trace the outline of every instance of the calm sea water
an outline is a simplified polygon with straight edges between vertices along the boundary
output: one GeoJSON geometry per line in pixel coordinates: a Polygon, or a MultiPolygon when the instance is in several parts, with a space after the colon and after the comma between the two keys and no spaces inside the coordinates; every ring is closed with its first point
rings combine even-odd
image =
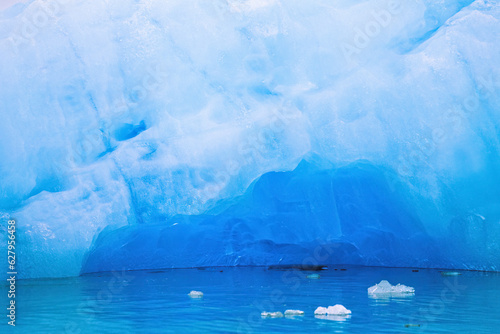
{"type": "MultiPolygon", "coordinates": [[[[327,270],[319,272],[321,279],[308,279],[304,277],[314,272],[290,270],[268,270],[264,268],[208,268],[204,270],[190,269],[106,273],[66,279],[22,280],[17,282],[17,325],[14,329],[7,325],[6,310],[0,328],[1,333],[235,333],[312,333],[316,332],[353,333],[500,333],[500,273],[461,272],[460,276],[443,277],[438,270],[421,270],[361,267],[331,267],[327,270]],[[398,298],[371,298],[366,289],[384,279],[393,284],[401,283],[415,288],[415,295],[398,298]],[[326,306],[342,304],[353,312],[351,317],[316,318],[313,314],[318,306],[326,306]],[[287,309],[299,309],[305,311],[305,315],[291,318],[260,318],[261,311],[283,311],[287,309]],[[202,299],[192,299],[187,295],[192,289],[204,292],[202,299]],[[420,326],[404,327],[411,324],[420,326]]],[[[7,305],[7,296],[2,296],[2,304],[7,305]]]]}

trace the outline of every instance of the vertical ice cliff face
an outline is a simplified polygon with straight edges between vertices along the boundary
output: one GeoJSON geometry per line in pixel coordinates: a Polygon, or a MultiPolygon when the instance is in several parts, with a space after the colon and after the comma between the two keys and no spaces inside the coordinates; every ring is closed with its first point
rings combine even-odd
{"type": "MultiPolygon", "coordinates": [[[[397,246],[409,238],[422,238],[422,248],[414,247],[415,265],[499,270],[500,205],[499,102],[500,7],[497,1],[358,1],[316,2],[264,0],[176,1],[117,1],[45,0],[16,5],[0,12],[0,215],[18,219],[20,273],[26,277],[78,275],[87,252],[86,264],[102,271],[120,265],[119,250],[98,264],[105,241],[117,246],[134,244],[129,239],[143,228],[149,231],[165,225],[164,241],[158,241],[160,255],[168,252],[175,240],[167,228],[176,221],[179,235],[207,238],[207,244],[224,236],[223,218],[243,219],[244,240],[233,242],[229,248],[213,248],[212,262],[234,263],[238,255],[248,263],[272,263],[282,250],[262,249],[261,240],[287,245],[296,262],[328,231],[350,256],[333,256],[330,260],[387,265],[408,265],[397,246]],[[300,187],[268,182],[265,194],[252,187],[262,185],[284,172],[300,173],[299,162],[304,159],[320,170],[335,175],[325,179],[310,171],[303,173],[300,187]],[[246,216],[239,198],[254,194],[254,221],[246,216]],[[281,240],[276,218],[290,223],[288,236],[281,240]],[[333,179],[338,186],[326,198],[316,195],[333,179]],[[298,197],[312,208],[307,215],[293,205],[298,197]],[[354,163],[372,168],[368,176],[358,173],[354,163]],[[385,251],[382,247],[390,234],[394,248],[385,251]],[[381,193],[377,194],[370,184],[380,185],[381,193]],[[306,192],[308,183],[317,185],[306,192]],[[280,206],[265,206],[278,201],[280,206]]],[[[176,262],[156,265],[182,266],[176,262]]],[[[0,244],[7,243],[4,232],[0,244]]]]}

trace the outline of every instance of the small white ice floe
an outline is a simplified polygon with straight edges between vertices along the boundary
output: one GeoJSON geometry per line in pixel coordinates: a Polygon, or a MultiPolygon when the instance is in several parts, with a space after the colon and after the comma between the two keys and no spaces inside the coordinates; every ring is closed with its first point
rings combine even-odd
{"type": "Polygon", "coordinates": [[[281,318],[283,317],[283,313],[279,312],[262,312],[261,315],[262,318],[281,318]]]}
{"type": "Polygon", "coordinates": [[[368,288],[368,294],[372,297],[376,298],[381,297],[379,298],[396,297],[402,297],[414,295],[415,291],[413,287],[406,286],[401,284],[392,285],[386,280],[382,280],[380,283],[368,288]]]}
{"type": "Polygon", "coordinates": [[[304,311],[298,310],[286,310],[284,313],[285,316],[293,316],[304,315],[304,311]]]}
{"type": "Polygon", "coordinates": [[[318,307],[314,312],[315,315],[332,315],[341,316],[350,315],[352,312],[344,307],[343,305],[337,304],[333,306],[329,306],[328,308],[322,307],[318,307]]]}
{"type": "Polygon", "coordinates": [[[323,307],[319,307],[315,310],[314,314],[317,319],[334,321],[343,322],[348,320],[351,316],[351,311],[345,308],[343,305],[338,304],[334,306],[330,306],[327,308],[323,307]]]}
{"type": "Polygon", "coordinates": [[[189,297],[194,298],[201,298],[203,297],[203,293],[200,291],[193,291],[195,290],[191,291],[188,295],[189,297]]]}

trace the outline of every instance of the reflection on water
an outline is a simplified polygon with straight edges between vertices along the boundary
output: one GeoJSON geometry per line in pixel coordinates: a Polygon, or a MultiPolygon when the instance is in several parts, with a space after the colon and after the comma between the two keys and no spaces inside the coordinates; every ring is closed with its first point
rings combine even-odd
{"type": "Polygon", "coordinates": [[[324,320],[337,321],[342,322],[347,320],[351,318],[351,315],[315,315],[315,318],[318,319],[324,320]]]}
{"type": "MultiPolygon", "coordinates": [[[[347,267],[341,271],[331,266],[329,270],[321,271],[319,279],[306,279],[312,272],[293,270],[268,270],[264,268],[220,268],[118,272],[63,279],[18,281],[16,330],[12,332],[6,321],[0,323],[0,333],[235,333],[305,333],[333,331],[339,333],[455,333],[460,332],[495,333],[500,326],[500,318],[497,312],[500,307],[500,274],[494,273],[463,272],[455,276],[442,276],[438,270],[421,270],[414,272],[409,269],[347,267]],[[415,293],[411,295],[372,298],[366,289],[385,279],[394,284],[401,283],[415,288],[415,293]],[[339,303],[353,312],[350,316],[314,316],[314,310],[319,306],[332,306],[339,303]],[[261,318],[261,312],[285,312],[285,310],[303,310],[305,315],[279,318],[261,318]],[[203,292],[203,298],[190,298],[188,294],[193,290],[203,292]]],[[[6,306],[7,296],[2,293],[0,300],[6,306]]]]}
{"type": "Polygon", "coordinates": [[[409,299],[414,297],[414,293],[391,292],[390,292],[387,292],[383,293],[368,293],[368,297],[372,299],[379,300],[384,301],[382,300],[399,299],[404,299],[408,298],[409,299]]]}

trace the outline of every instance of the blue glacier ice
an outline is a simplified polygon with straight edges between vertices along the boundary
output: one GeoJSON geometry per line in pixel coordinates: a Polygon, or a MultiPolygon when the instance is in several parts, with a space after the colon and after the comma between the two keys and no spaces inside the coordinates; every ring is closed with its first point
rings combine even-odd
{"type": "MultiPolygon", "coordinates": [[[[487,0],[403,0],[319,1],[241,0],[189,1],[129,0],[89,1],[78,0],[28,0],[0,10],[0,218],[16,218],[19,277],[63,277],[98,271],[151,268],[177,268],[220,265],[341,264],[488,270],[500,269],[500,3],[487,0]]],[[[1,223],[0,249],[7,244],[6,224],[1,223]]]]}

